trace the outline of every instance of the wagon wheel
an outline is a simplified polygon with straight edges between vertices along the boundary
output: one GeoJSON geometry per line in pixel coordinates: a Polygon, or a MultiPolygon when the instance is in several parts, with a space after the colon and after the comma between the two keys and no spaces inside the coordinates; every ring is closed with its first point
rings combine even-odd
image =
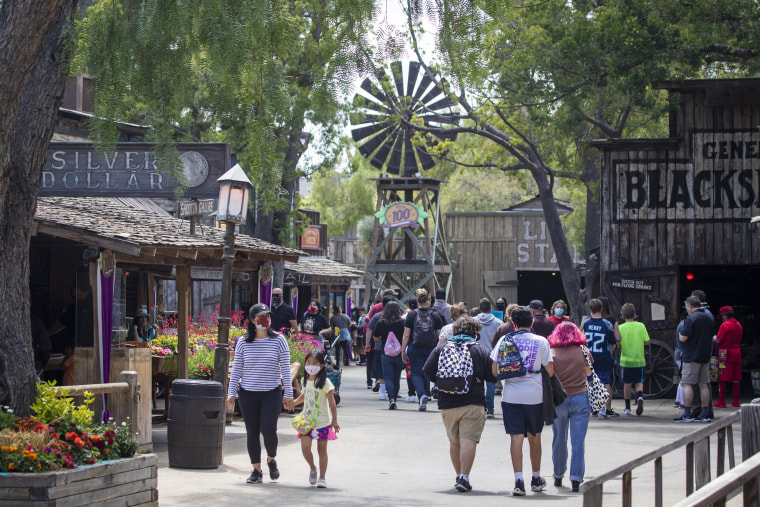
{"type": "Polygon", "coordinates": [[[666,396],[674,387],[673,378],[676,371],[676,364],[674,358],[674,352],[672,348],[664,342],[657,340],[651,340],[649,346],[645,351],[646,365],[644,368],[644,393],[646,398],[658,398],[666,396]]]}

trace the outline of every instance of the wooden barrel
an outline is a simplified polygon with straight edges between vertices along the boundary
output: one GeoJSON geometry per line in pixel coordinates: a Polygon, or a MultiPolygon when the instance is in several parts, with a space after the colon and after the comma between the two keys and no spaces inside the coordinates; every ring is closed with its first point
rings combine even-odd
{"type": "Polygon", "coordinates": [[[200,380],[177,379],[172,384],[169,412],[167,422],[167,431],[169,462],[169,467],[196,469],[206,469],[217,468],[220,463],[224,439],[224,394],[223,387],[219,382],[200,380]]]}

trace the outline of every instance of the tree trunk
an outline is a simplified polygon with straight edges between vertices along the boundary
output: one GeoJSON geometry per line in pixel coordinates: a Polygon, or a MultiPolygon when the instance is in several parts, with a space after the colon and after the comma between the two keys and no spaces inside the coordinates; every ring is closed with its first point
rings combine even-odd
{"type": "Polygon", "coordinates": [[[0,325],[0,404],[10,406],[20,416],[27,416],[36,393],[34,365],[31,342],[29,276],[29,246],[42,168],[53,132],[65,82],[63,66],[64,53],[60,39],[64,25],[70,20],[78,0],[48,0],[44,1],[4,0],[0,7],[0,113],[0,210],[0,241],[4,245],[0,252],[0,325]]]}
{"type": "MultiPolygon", "coordinates": [[[[584,294],[584,305],[592,298],[598,297],[601,293],[600,283],[601,279],[600,245],[601,241],[601,198],[600,177],[601,171],[598,165],[598,157],[591,157],[589,151],[584,151],[584,165],[581,178],[587,190],[585,231],[584,236],[584,256],[587,268],[586,279],[586,288],[584,294]]],[[[597,150],[591,150],[592,154],[597,154],[597,150]]]]}

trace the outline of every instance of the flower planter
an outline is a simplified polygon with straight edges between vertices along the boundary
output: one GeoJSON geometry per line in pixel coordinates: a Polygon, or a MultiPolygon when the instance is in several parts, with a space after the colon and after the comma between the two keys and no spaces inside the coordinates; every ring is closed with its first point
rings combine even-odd
{"type": "Polygon", "coordinates": [[[153,453],[130,458],[105,462],[70,470],[34,474],[0,473],[0,506],[51,506],[104,504],[109,505],[158,505],[157,474],[157,456],[153,453]]]}
{"type": "Polygon", "coordinates": [[[162,371],[165,373],[170,373],[177,372],[178,366],[177,355],[171,356],[165,356],[163,359],[163,367],[162,371]]]}

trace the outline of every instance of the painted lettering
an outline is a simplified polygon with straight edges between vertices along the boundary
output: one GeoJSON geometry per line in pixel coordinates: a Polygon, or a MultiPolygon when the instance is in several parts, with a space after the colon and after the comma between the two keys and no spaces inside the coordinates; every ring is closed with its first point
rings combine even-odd
{"type": "Polygon", "coordinates": [[[139,184],[135,171],[131,172],[130,176],[127,182],[127,187],[131,189],[139,189],[139,184]]]}
{"type": "Polygon", "coordinates": [[[42,188],[53,188],[55,184],[55,177],[54,173],[47,171],[43,171],[42,176],[42,185],[41,183],[42,188]]]}
{"type": "Polygon", "coordinates": [[[626,172],[626,187],[627,191],[626,198],[626,209],[637,209],[641,207],[646,200],[646,189],[645,191],[643,172],[634,170],[626,172]],[[634,190],[636,193],[636,199],[633,198],[634,190]]]}
{"type": "Polygon", "coordinates": [[[737,208],[738,206],[734,198],[733,192],[730,184],[732,176],[738,171],[732,170],[727,171],[727,176],[722,177],[723,171],[717,169],[714,173],[714,179],[713,183],[714,189],[714,208],[722,208],[723,204],[722,197],[724,192],[728,200],[728,208],[737,208]]]}
{"type": "Polygon", "coordinates": [[[524,235],[523,239],[526,240],[535,240],[538,238],[537,234],[530,235],[530,228],[531,222],[529,221],[525,221],[524,224],[524,235]]]}
{"type": "Polygon", "coordinates": [[[79,170],[79,152],[77,151],[78,152],[74,152],[75,156],[74,160],[75,170],[79,170]]]}
{"type": "Polygon", "coordinates": [[[163,190],[162,181],[163,183],[163,176],[159,173],[155,172],[150,174],[150,188],[153,190],[163,190]]]}
{"type": "Polygon", "coordinates": [[[78,176],[73,172],[65,172],[63,179],[63,183],[65,187],[70,189],[75,188],[78,184],[78,176]]]}
{"type": "Polygon", "coordinates": [[[87,156],[88,160],[87,165],[87,170],[95,170],[100,169],[101,165],[102,164],[93,165],[92,162],[93,157],[93,153],[92,151],[88,151],[87,156]]]}
{"type": "Polygon", "coordinates": [[[139,153],[137,152],[125,152],[125,170],[129,170],[131,171],[140,169],[139,165],[133,165],[133,158],[139,155],[139,153]]]}
{"type": "Polygon", "coordinates": [[[669,207],[674,208],[678,203],[682,204],[684,208],[688,208],[692,207],[691,199],[687,185],[687,181],[688,171],[682,170],[675,170],[673,173],[673,185],[670,198],[669,207]]]}
{"type": "Polygon", "coordinates": [[[115,152],[110,160],[106,157],[106,163],[109,170],[114,170],[115,164],[118,156],[118,152],[115,152]]]}
{"type": "Polygon", "coordinates": [[[538,242],[535,246],[538,251],[539,249],[539,256],[538,263],[544,264],[546,261],[545,254],[545,250],[551,245],[547,244],[538,244],[538,242]]]}
{"type": "Polygon", "coordinates": [[[705,183],[710,181],[711,177],[711,173],[708,171],[700,171],[695,175],[694,184],[694,199],[696,204],[701,207],[710,207],[711,200],[709,191],[707,192],[703,192],[703,188],[705,183]]]}
{"type": "Polygon", "coordinates": [[[751,206],[755,196],[754,190],[752,186],[752,170],[744,170],[739,172],[738,182],[743,191],[741,192],[744,197],[740,197],[739,203],[742,208],[747,208],[751,206]]]}
{"type": "Polygon", "coordinates": [[[144,151],[144,165],[146,170],[151,170],[157,173],[158,169],[155,160],[151,151],[144,151]]]}
{"type": "Polygon", "coordinates": [[[661,190],[663,190],[660,180],[661,171],[656,169],[647,171],[647,178],[649,182],[649,193],[648,200],[650,209],[663,208],[667,206],[667,195],[663,195],[661,199],[661,194],[667,194],[661,190]]]}
{"type": "Polygon", "coordinates": [[[64,157],[66,153],[65,151],[54,151],[52,157],[54,162],[50,165],[52,169],[63,169],[65,166],[65,161],[64,157]]]}
{"type": "Polygon", "coordinates": [[[529,259],[529,245],[526,243],[519,243],[517,249],[518,256],[517,261],[521,263],[526,263],[529,259]]]}
{"type": "Polygon", "coordinates": [[[90,189],[97,188],[100,186],[100,182],[98,180],[97,184],[93,185],[92,182],[93,178],[92,177],[92,173],[88,171],[87,176],[87,188],[90,189]]]}
{"type": "Polygon", "coordinates": [[[111,173],[107,172],[106,173],[106,189],[114,189],[118,187],[119,186],[115,183],[113,184],[115,185],[111,186],[111,173]]]}

